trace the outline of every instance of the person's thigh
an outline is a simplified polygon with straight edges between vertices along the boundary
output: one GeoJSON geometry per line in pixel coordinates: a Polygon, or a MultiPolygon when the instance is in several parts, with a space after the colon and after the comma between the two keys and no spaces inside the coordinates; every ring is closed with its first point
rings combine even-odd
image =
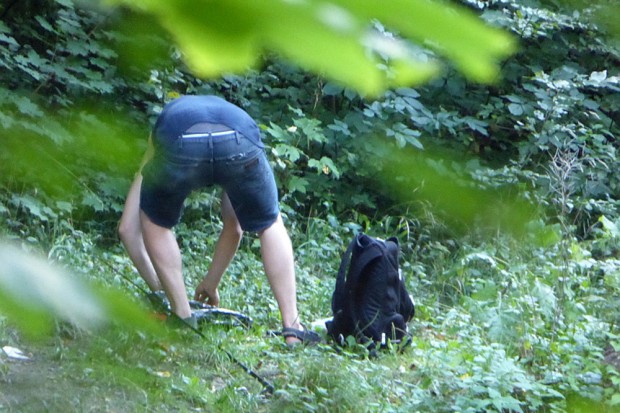
{"type": "Polygon", "coordinates": [[[274,223],[279,213],[277,188],[273,172],[263,149],[257,148],[250,152],[217,162],[215,168],[216,182],[222,186],[228,195],[243,230],[255,232],[259,232],[274,223]]]}
{"type": "Polygon", "coordinates": [[[161,157],[155,157],[146,164],[143,170],[143,179],[140,196],[140,209],[144,211],[151,221],[162,227],[171,228],[178,223],[182,214],[183,203],[195,185],[198,162],[192,161],[175,162],[161,157]]]}

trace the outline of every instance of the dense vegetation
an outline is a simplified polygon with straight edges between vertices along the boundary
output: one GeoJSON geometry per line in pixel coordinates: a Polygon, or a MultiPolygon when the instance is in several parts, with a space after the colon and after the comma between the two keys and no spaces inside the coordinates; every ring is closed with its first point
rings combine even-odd
{"type": "MultiPolygon", "coordinates": [[[[354,231],[398,236],[402,246],[402,269],[419,310],[411,326],[414,345],[400,353],[394,348],[371,360],[361,347],[335,351],[329,346],[288,351],[278,339],[265,339],[266,330],[279,328],[278,313],[262,271],[255,238],[247,236],[221,287],[222,304],[249,313],[258,324],[251,332],[213,330],[206,343],[192,339],[164,338],[117,328],[92,336],[59,323],[46,350],[79,376],[77,383],[94,391],[68,400],[46,400],[46,408],[85,410],[87,403],[97,402],[102,410],[157,411],[202,409],[257,411],[486,411],[513,412],[614,411],[620,406],[620,376],[616,353],[620,345],[620,258],[619,163],[617,156],[620,109],[620,55],[616,44],[596,22],[597,7],[577,10],[551,2],[469,1],[464,3],[491,25],[502,27],[519,39],[519,51],[502,64],[502,79],[490,87],[473,83],[449,66],[441,76],[421,87],[394,89],[372,99],[267,54],[258,69],[209,81],[197,79],[186,67],[173,43],[154,21],[121,8],[103,11],[76,6],[71,0],[26,0],[0,5],[0,234],[26,251],[41,254],[83,279],[139,294],[124,278],[139,280],[117,240],[116,227],[128,186],[139,164],[150,127],[164,103],[179,94],[214,93],[240,105],[260,122],[279,184],[283,211],[296,249],[300,305],[305,321],[328,317],[331,291],[340,255],[354,231]],[[277,392],[266,397],[255,382],[216,349],[225,347],[274,383],[277,392]]],[[[184,255],[187,285],[193,287],[206,270],[219,225],[216,191],[193,195],[177,232],[184,255]]],[[[11,370],[0,358],[0,410],[11,407],[11,370]]],[[[0,344],[31,346],[1,317],[0,344]]],[[[420,57],[436,58],[436,52],[420,49],[420,57]]]]}

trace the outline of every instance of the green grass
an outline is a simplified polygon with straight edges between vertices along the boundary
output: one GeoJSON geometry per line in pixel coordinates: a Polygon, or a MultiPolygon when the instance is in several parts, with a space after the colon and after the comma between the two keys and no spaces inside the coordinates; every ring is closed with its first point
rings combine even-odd
{"type": "MultiPolygon", "coordinates": [[[[132,323],[116,323],[88,332],[60,322],[43,341],[32,341],[21,334],[7,318],[0,319],[0,344],[16,346],[32,356],[31,362],[15,362],[0,358],[0,411],[93,411],[162,412],[166,411],[269,412],[430,412],[545,412],[614,411],[620,377],[605,353],[620,343],[615,321],[618,311],[606,298],[617,293],[617,285],[600,277],[601,272],[616,271],[615,261],[582,261],[586,244],[572,246],[573,259],[567,265],[558,247],[502,238],[443,240],[431,236],[432,227],[419,226],[404,233],[398,220],[385,220],[367,231],[379,236],[397,233],[401,239],[403,272],[417,305],[417,315],[410,324],[414,343],[405,349],[389,348],[372,357],[362,346],[339,348],[329,341],[316,347],[287,348],[282,339],[267,333],[280,328],[279,315],[260,262],[255,239],[245,240],[221,287],[222,304],[250,315],[256,322],[251,330],[210,326],[204,330],[204,338],[190,332],[144,329],[132,323]],[[228,357],[227,352],[273,385],[275,391],[267,395],[264,386],[228,357]],[[568,275],[560,284],[558,273],[568,275]]],[[[340,255],[352,233],[343,226],[316,219],[304,233],[292,224],[297,261],[300,310],[305,322],[329,316],[331,296],[340,255]]],[[[44,241],[52,260],[69,268],[76,277],[123,290],[129,300],[139,300],[140,293],[127,279],[142,285],[119,243],[101,243],[97,233],[76,232],[44,241]]],[[[185,244],[186,281],[190,290],[206,268],[217,222],[181,228],[179,236],[185,244]]],[[[30,243],[31,250],[42,249],[35,241],[30,243]]]]}

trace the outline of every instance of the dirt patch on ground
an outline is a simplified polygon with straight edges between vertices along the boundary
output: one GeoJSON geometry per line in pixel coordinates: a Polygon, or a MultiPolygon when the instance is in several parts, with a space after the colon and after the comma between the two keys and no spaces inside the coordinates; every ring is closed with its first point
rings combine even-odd
{"type": "Polygon", "coordinates": [[[15,360],[9,358],[0,350],[0,412],[106,412],[131,412],[143,410],[137,399],[141,396],[136,393],[129,395],[128,390],[121,387],[115,388],[110,388],[108,383],[104,388],[93,378],[89,378],[89,368],[76,371],[75,364],[67,365],[66,361],[60,359],[54,350],[47,347],[38,347],[27,350],[21,349],[31,360],[15,360]]]}
{"type": "Polygon", "coordinates": [[[48,411],[56,403],[54,399],[67,396],[60,394],[59,390],[63,387],[58,381],[58,373],[61,369],[58,364],[51,363],[47,360],[33,359],[29,361],[13,360],[3,357],[3,374],[0,381],[0,411],[12,412],[33,411],[48,411]]]}

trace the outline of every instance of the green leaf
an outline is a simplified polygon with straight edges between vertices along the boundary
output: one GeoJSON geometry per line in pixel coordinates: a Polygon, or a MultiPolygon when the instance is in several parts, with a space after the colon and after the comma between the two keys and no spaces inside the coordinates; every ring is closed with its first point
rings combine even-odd
{"type": "Polygon", "coordinates": [[[0,242],[0,294],[2,298],[0,302],[0,311],[24,328],[26,332],[34,336],[39,336],[46,333],[51,327],[52,317],[58,317],[82,327],[92,327],[100,324],[106,318],[100,301],[91,292],[75,279],[68,278],[59,270],[53,268],[42,259],[25,253],[13,246],[0,242]]]}
{"type": "Polygon", "coordinates": [[[388,1],[378,2],[371,0],[343,0],[342,3],[369,19],[377,19],[388,27],[394,27],[402,34],[420,43],[429,42],[437,44],[440,51],[455,61],[465,74],[479,81],[494,81],[498,73],[498,69],[495,65],[496,59],[507,56],[514,50],[514,42],[507,34],[484,25],[476,16],[463,8],[457,7],[451,7],[436,2],[421,0],[388,1]]]}
{"type": "Polygon", "coordinates": [[[127,298],[126,294],[107,288],[88,284],[61,269],[54,267],[44,259],[22,250],[13,245],[0,240],[0,314],[5,315],[23,331],[32,338],[40,338],[51,332],[56,320],[63,320],[85,329],[95,329],[111,321],[130,327],[152,332],[161,331],[161,327],[142,308],[127,298]]]}
{"type": "Polygon", "coordinates": [[[608,233],[612,238],[616,238],[620,237],[620,230],[616,224],[616,223],[607,218],[607,217],[603,215],[599,218],[599,222],[603,225],[603,227],[608,233]]]}
{"type": "Polygon", "coordinates": [[[29,214],[33,215],[42,221],[47,221],[56,217],[55,213],[41,201],[29,195],[17,196],[19,195],[14,195],[11,200],[11,202],[27,210],[29,214]]]}
{"type": "Polygon", "coordinates": [[[5,89],[0,89],[0,101],[5,102],[9,102],[13,104],[21,114],[39,118],[43,117],[45,114],[38,105],[26,96],[21,95],[17,93],[12,92],[5,89]]]}
{"type": "Polygon", "coordinates": [[[34,117],[41,117],[45,114],[38,106],[38,105],[31,100],[25,96],[14,96],[13,102],[16,106],[20,113],[34,117]]]}
{"type": "Polygon", "coordinates": [[[287,159],[291,162],[296,162],[301,157],[301,153],[298,149],[293,146],[285,144],[280,144],[275,146],[275,149],[279,156],[287,159]]]}
{"type": "Polygon", "coordinates": [[[61,211],[65,212],[70,213],[73,211],[73,206],[71,202],[61,201],[56,201],[56,208],[61,211]]]}
{"type": "Polygon", "coordinates": [[[607,70],[602,70],[604,71],[595,71],[590,74],[589,80],[594,83],[598,83],[599,84],[603,82],[607,79],[607,70]]]}
{"type": "Polygon", "coordinates": [[[344,90],[345,89],[341,86],[333,83],[327,82],[323,88],[323,94],[326,96],[334,96],[339,94],[343,92],[344,90]]]}
{"type": "Polygon", "coordinates": [[[436,62],[417,60],[409,50],[410,42],[431,45],[454,61],[465,74],[475,80],[488,82],[496,80],[498,73],[497,60],[507,56],[514,51],[514,42],[506,33],[490,28],[467,10],[425,0],[393,0],[378,2],[374,0],[339,0],[329,3],[314,1],[217,0],[201,3],[191,0],[160,1],[156,0],[107,0],[110,5],[124,4],[135,9],[155,15],[161,23],[174,37],[190,67],[200,76],[213,77],[226,73],[244,71],[256,64],[266,50],[274,51],[298,64],[366,94],[376,95],[388,87],[414,84],[424,82],[439,71],[436,62]],[[372,22],[377,20],[405,36],[405,41],[372,29],[372,22]]]}
{"type": "Polygon", "coordinates": [[[495,389],[491,387],[487,387],[487,392],[490,398],[494,400],[496,399],[500,399],[501,397],[501,393],[495,389]]]}
{"type": "Polygon", "coordinates": [[[317,170],[317,173],[321,174],[330,175],[330,174],[334,176],[334,178],[339,179],[340,173],[338,169],[331,159],[323,156],[320,160],[312,159],[308,160],[308,166],[317,170]]]}
{"type": "Polygon", "coordinates": [[[14,38],[0,33],[0,43],[2,43],[13,46],[19,46],[19,45],[14,38]]]}
{"type": "Polygon", "coordinates": [[[306,188],[308,187],[309,183],[307,179],[299,177],[293,176],[292,176],[289,181],[287,186],[290,192],[299,192],[303,194],[306,194],[306,188]]]}
{"type": "Polygon", "coordinates": [[[382,170],[377,184],[386,189],[403,202],[428,202],[434,206],[436,211],[441,213],[456,227],[474,226],[491,229],[498,228],[517,234],[525,234],[525,224],[538,216],[535,207],[514,193],[494,188],[482,188],[470,178],[458,172],[458,168],[464,171],[466,162],[462,155],[453,154],[446,151],[435,151],[427,150],[423,153],[410,147],[396,149],[386,146],[384,142],[376,140],[372,146],[377,149],[378,158],[366,159],[369,169],[373,163],[381,162],[382,170]]]}
{"type": "Polygon", "coordinates": [[[43,29],[47,30],[46,31],[54,33],[55,32],[54,28],[50,25],[50,23],[40,16],[36,16],[35,19],[43,29]]]}
{"type": "Polygon", "coordinates": [[[512,115],[517,116],[519,116],[523,114],[524,113],[523,108],[524,107],[520,104],[514,103],[510,103],[508,106],[509,111],[512,115]]]}
{"type": "Polygon", "coordinates": [[[535,284],[531,291],[531,297],[536,300],[539,307],[541,313],[550,317],[553,315],[557,304],[557,300],[555,292],[550,286],[544,283],[539,280],[535,280],[535,284]]]}
{"type": "Polygon", "coordinates": [[[86,191],[83,195],[82,201],[82,205],[91,207],[96,211],[104,211],[105,207],[104,203],[101,198],[91,191],[86,191]]]}

